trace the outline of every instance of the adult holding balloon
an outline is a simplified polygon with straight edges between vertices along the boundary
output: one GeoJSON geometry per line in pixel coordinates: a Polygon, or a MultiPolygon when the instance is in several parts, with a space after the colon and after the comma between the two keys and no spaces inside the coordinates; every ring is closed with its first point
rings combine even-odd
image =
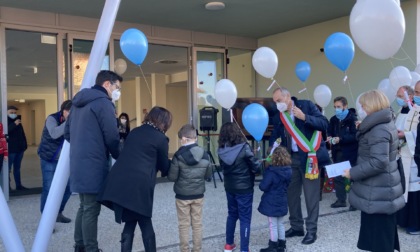
{"type": "Polygon", "coordinates": [[[286,231],[286,237],[305,236],[301,243],[306,244],[311,244],[315,242],[317,238],[317,224],[319,213],[320,186],[319,171],[319,167],[327,165],[331,163],[325,143],[322,139],[321,132],[326,131],[328,127],[328,120],[310,100],[292,100],[290,92],[286,89],[282,87],[273,91],[273,101],[276,102],[279,113],[280,121],[275,127],[272,133],[271,139],[281,138],[281,145],[285,146],[291,154],[292,158],[292,177],[291,182],[288,188],[288,201],[290,214],[289,218],[290,220],[291,228],[286,231]],[[307,213],[307,217],[304,222],[302,215],[301,200],[302,186],[305,198],[307,213]],[[303,223],[306,223],[306,235],[305,235],[303,223]]]}

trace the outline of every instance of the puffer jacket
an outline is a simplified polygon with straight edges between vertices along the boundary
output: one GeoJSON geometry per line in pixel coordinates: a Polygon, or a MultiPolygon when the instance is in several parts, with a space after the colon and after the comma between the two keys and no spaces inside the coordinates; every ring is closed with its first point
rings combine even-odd
{"type": "Polygon", "coordinates": [[[251,150],[250,146],[246,143],[242,143],[231,147],[218,148],[218,153],[220,164],[223,170],[225,191],[234,194],[244,194],[253,193],[254,189],[255,173],[259,172],[260,168],[260,164],[256,158],[251,150]]]}
{"type": "Polygon", "coordinates": [[[397,161],[398,141],[397,130],[392,120],[392,114],[390,109],[383,109],[367,116],[359,126],[359,130],[357,136],[359,143],[357,165],[350,169],[350,175],[352,180],[354,180],[349,196],[349,201],[351,205],[364,212],[370,214],[393,214],[403,207],[405,204],[401,182],[401,178],[397,166],[397,161]]]}
{"type": "Polygon", "coordinates": [[[201,198],[204,196],[205,188],[205,179],[210,178],[211,174],[211,168],[208,154],[201,147],[196,144],[191,144],[180,148],[175,154],[171,162],[171,166],[168,175],[168,179],[175,182],[173,187],[176,194],[176,198],[183,200],[189,200],[201,198]]]}

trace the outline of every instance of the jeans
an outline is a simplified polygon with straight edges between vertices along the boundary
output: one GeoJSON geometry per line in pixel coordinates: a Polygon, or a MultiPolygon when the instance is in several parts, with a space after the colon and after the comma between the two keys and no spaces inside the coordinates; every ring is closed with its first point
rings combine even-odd
{"type": "Polygon", "coordinates": [[[98,222],[98,217],[100,213],[101,208],[101,204],[97,202],[97,194],[79,194],[80,202],[80,206],[78,210],[75,222],[74,238],[75,240],[76,246],[85,246],[85,252],[97,252],[98,250],[97,232],[98,228],[97,224],[98,222]]]}
{"type": "Polygon", "coordinates": [[[253,193],[243,194],[234,194],[226,192],[228,208],[228,215],[226,225],[226,244],[234,244],[234,236],[236,223],[239,218],[240,224],[240,251],[249,251],[250,228],[251,224],[252,211],[253,193]]]}
{"type": "MultiPolygon", "coordinates": [[[[41,159],[41,167],[43,182],[43,186],[41,196],[41,201],[40,210],[42,214],[48,195],[52,182],[58,162],[58,160],[56,161],[48,161],[41,159]]],[[[61,213],[63,211],[66,204],[71,195],[71,192],[69,187],[69,183],[67,183],[67,185],[65,189],[59,212],[61,213]]]]}
{"type": "Polygon", "coordinates": [[[12,169],[12,164],[13,166],[13,172],[16,188],[20,187],[22,186],[21,181],[21,176],[20,172],[22,159],[23,159],[24,151],[20,152],[14,153],[9,153],[9,158],[8,162],[9,170],[10,173],[12,169]]]}
{"type": "Polygon", "coordinates": [[[184,200],[176,199],[176,206],[178,219],[178,223],[180,244],[180,252],[188,252],[190,251],[195,252],[200,252],[202,249],[202,211],[204,200],[204,198],[198,198],[200,199],[188,200],[184,200]],[[189,239],[190,227],[192,227],[192,234],[193,248],[194,249],[190,250],[189,243],[189,239]]]}

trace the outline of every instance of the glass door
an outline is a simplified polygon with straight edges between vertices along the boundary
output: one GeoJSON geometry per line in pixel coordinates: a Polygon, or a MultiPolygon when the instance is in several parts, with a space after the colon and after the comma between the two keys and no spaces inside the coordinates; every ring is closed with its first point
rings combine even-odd
{"type": "MultiPolygon", "coordinates": [[[[87,36],[75,35],[69,34],[67,38],[68,58],[68,65],[70,66],[67,70],[70,86],[70,96],[72,97],[80,90],[87,65],[93,45],[94,39],[93,35],[91,36],[87,36]]],[[[109,47],[108,47],[103,63],[100,70],[110,70],[110,62],[109,47]]],[[[91,84],[94,85],[94,83],[91,84]]]]}

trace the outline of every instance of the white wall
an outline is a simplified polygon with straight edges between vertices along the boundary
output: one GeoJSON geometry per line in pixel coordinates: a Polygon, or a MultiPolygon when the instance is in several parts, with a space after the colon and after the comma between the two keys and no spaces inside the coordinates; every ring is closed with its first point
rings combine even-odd
{"type": "MultiPolygon", "coordinates": [[[[349,101],[349,106],[354,108],[354,102],[351,97],[349,87],[343,84],[342,80],[344,76],[343,72],[331,64],[320,50],[323,46],[325,41],[330,34],[337,32],[343,32],[350,35],[349,24],[349,16],[333,20],[286,32],[259,39],[258,43],[258,47],[267,46],[273,49],[278,55],[279,65],[275,78],[279,84],[288,88],[291,93],[301,99],[307,99],[306,93],[298,94],[298,91],[304,87],[295,74],[295,67],[298,62],[304,60],[311,64],[312,71],[306,83],[309,93],[310,99],[313,100],[313,92],[316,86],[320,84],[327,84],[330,88],[332,92],[332,100],[338,96],[345,96],[349,101]]],[[[383,79],[389,77],[389,73],[393,68],[393,66],[403,65],[412,70],[416,67],[404,53],[402,49],[395,55],[395,59],[385,60],[379,60],[369,57],[356,46],[355,57],[347,72],[354,99],[361,93],[365,91],[377,88],[378,83],[383,79]]],[[[401,4],[406,20],[406,32],[404,41],[402,47],[414,62],[416,62],[416,0],[409,0],[401,4]]],[[[257,74],[257,97],[270,97],[272,90],[268,92],[266,90],[271,81],[257,74]]],[[[327,118],[333,114],[332,101],[326,109],[327,118]]]]}

